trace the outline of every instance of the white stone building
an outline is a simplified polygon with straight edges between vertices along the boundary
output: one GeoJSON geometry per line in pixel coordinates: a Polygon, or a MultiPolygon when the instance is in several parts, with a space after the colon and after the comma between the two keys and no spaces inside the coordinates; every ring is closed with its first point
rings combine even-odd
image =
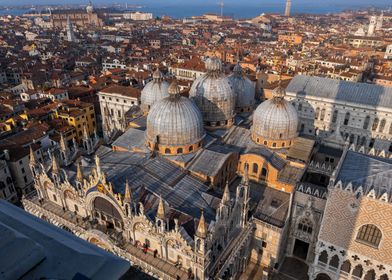
{"type": "Polygon", "coordinates": [[[124,131],[128,124],[127,125],[125,115],[132,107],[140,105],[140,100],[141,94],[140,90],[130,87],[114,85],[107,88],[103,89],[98,93],[102,117],[103,127],[105,138],[115,130],[124,131]]]}
{"type": "Polygon", "coordinates": [[[286,99],[290,101],[296,108],[300,119],[299,126],[299,130],[301,134],[323,137],[328,136],[340,126],[340,131],[345,140],[360,146],[374,147],[376,149],[390,151],[392,150],[391,142],[392,138],[392,104],[391,100],[392,92],[392,88],[374,85],[335,80],[326,78],[303,76],[296,76],[290,83],[287,89],[286,99]]]}

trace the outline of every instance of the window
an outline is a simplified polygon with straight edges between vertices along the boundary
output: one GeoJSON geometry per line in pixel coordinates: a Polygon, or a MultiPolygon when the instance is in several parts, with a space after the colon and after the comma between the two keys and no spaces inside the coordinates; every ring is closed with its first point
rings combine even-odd
{"type": "Polygon", "coordinates": [[[312,232],[312,224],[310,220],[305,218],[306,219],[302,219],[298,224],[298,230],[300,230],[307,233],[311,234],[312,232]]]}
{"type": "Polygon", "coordinates": [[[366,224],[368,225],[363,225],[359,230],[356,239],[357,241],[362,242],[375,247],[378,247],[381,240],[382,234],[380,230],[374,225],[370,224],[366,224]]]}
{"type": "Polygon", "coordinates": [[[53,200],[56,201],[57,201],[56,195],[53,195],[53,200]]]}
{"type": "Polygon", "coordinates": [[[177,151],[178,155],[179,154],[183,153],[183,149],[182,148],[178,148],[177,151]]]}
{"type": "Polygon", "coordinates": [[[257,163],[253,163],[252,170],[253,173],[257,173],[258,171],[258,167],[257,163]]]}
{"type": "Polygon", "coordinates": [[[189,148],[189,152],[192,152],[193,150],[193,146],[190,146],[189,148]]]}
{"type": "Polygon", "coordinates": [[[344,123],[344,125],[348,125],[350,118],[350,114],[348,111],[345,116],[344,123]]]}
{"type": "Polygon", "coordinates": [[[323,109],[321,110],[320,119],[322,121],[324,121],[325,115],[325,109],[323,109]]]}
{"type": "Polygon", "coordinates": [[[165,150],[165,154],[170,154],[171,152],[169,148],[166,148],[165,150]]]}
{"type": "Polygon", "coordinates": [[[75,212],[78,212],[78,206],[75,204],[74,206],[75,212]]]}
{"type": "Polygon", "coordinates": [[[379,119],[377,118],[375,118],[372,126],[372,131],[376,131],[379,123],[379,119]]]}
{"type": "Polygon", "coordinates": [[[334,110],[332,117],[332,123],[336,123],[338,114],[338,111],[336,110],[334,110]]]}
{"type": "Polygon", "coordinates": [[[318,119],[319,117],[320,112],[320,108],[318,106],[315,111],[315,119],[318,119]]]}
{"type": "Polygon", "coordinates": [[[379,130],[377,130],[381,133],[383,133],[386,123],[386,120],[384,119],[382,119],[380,123],[379,130]]]}
{"type": "Polygon", "coordinates": [[[280,205],[281,205],[282,201],[278,199],[272,199],[270,206],[273,208],[277,209],[280,205]]]}
{"type": "Polygon", "coordinates": [[[368,129],[370,121],[370,116],[366,116],[363,126],[363,129],[368,129]]]}
{"type": "Polygon", "coordinates": [[[298,111],[302,111],[302,103],[299,103],[298,106],[298,111]]]}

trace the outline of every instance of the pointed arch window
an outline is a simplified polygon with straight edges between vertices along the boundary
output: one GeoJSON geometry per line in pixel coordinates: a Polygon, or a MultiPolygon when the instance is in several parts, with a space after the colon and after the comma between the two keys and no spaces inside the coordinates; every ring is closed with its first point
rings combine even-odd
{"type": "Polygon", "coordinates": [[[257,163],[253,163],[252,171],[253,173],[257,173],[258,171],[258,164],[257,163]]]}
{"type": "Polygon", "coordinates": [[[382,119],[379,126],[379,130],[377,130],[381,133],[383,133],[385,128],[386,122],[386,120],[384,119],[382,119]]]}
{"type": "Polygon", "coordinates": [[[377,118],[375,118],[373,122],[372,129],[372,131],[376,131],[379,123],[379,119],[377,118]]]}
{"type": "Polygon", "coordinates": [[[311,221],[309,219],[305,218],[301,220],[298,224],[298,230],[300,230],[307,233],[311,234],[312,232],[312,226],[313,226],[311,221]]]}

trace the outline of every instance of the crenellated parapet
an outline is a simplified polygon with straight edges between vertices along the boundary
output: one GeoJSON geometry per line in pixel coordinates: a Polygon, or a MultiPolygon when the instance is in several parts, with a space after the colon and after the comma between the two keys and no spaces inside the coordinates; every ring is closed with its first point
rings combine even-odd
{"type": "Polygon", "coordinates": [[[340,180],[332,185],[336,189],[338,189],[352,193],[358,198],[364,196],[369,198],[378,200],[382,202],[392,203],[392,195],[390,190],[382,186],[382,187],[377,186],[373,185],[361,185],[357,186],[355,183],[351,182],[346,182],[344,183],[340,180]]]}

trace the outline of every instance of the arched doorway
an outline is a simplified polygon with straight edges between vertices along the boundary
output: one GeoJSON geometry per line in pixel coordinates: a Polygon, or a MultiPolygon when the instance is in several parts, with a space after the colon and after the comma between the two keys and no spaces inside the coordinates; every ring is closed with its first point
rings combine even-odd
{"type": "Polygon", "coordinates": [[[101,197],[96,197],[93,203],[94,210],[99,213],[97,216],[101,216],[101,220],[105,221],[107,229],[113,229],[117,223],[118,226],[122,220],[122,217],[120,213],[114,205],[109,201],[108,200],[101,197]]]}
{"type": "Polygon", "coordinates": [[[331,280],[331,279],[327,274],[321,273],[317,275],[316,280],[331,280]]]}

